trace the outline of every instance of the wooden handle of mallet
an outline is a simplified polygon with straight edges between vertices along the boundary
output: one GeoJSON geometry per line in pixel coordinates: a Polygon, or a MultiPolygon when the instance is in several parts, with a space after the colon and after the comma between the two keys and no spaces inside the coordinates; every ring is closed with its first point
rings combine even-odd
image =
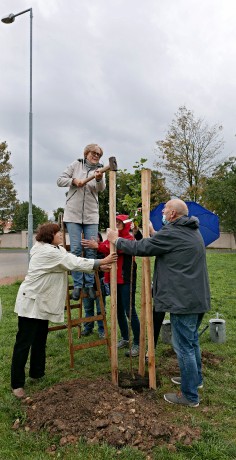
{"type": "MultiPolygon", "coordinates": [[[[109,170],[116,171],[117,171],[117,165],[116,158],[114,157],[110,157],[109,160],[109,165],[105,166],[106,167],[98,168],[97,172],[98,170],[101,173],[103,173],[109,170]]],[[[92,174],[92,175],[88,177],[82,181],[82,186],[83,186],[87,183],[92,180],[96,177],[95,174],[92,174]]]]}

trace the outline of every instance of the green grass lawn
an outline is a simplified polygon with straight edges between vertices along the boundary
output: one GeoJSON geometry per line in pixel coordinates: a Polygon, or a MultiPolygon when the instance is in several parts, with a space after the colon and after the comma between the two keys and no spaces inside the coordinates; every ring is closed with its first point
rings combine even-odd
{"type": "MultiPolygon", "coordinates": [[[[176,452],[171,452],[164,448],[156,448],[153,453],[152,459],[169,460],[197,459],[216,460],[236,459],[236,392],[235,388],[236,368],[236,328],[235,324],[236,312],[236,255],[231,253],[223,254],[208,251],[207,256],[210,279],[212,303],[212,310],[205,315],[201,329],[208,324],[209,319],[215,317],[217,313],[226,321],[226,333],[227,339],[224,344],[218,344],[211,342],[209,334],[209,327],[202,335],[200,339],[202,352],[217,359],[209,361],[205,360],[203,368],[204,376],[204,389],[201,394],[203,399],[204,410],[193,409],[191,413],[191,422],[193,427],[199,426],[202,431],[201,440],[189,446],[177,445],[176,452]]],[[[45,432],[35,434],[20,430],[13,430],[12,426],[17,417],[24,421],[25,415],[21,408],[21,402],[15,399],[11,393],[10,386],[10,367],[12,351],[17,327],[17,317],[13,312],[15,299],[20,281],[10,286],[0,286],[0,295],[3,313],[0,325],[0,352],[1,356],[0,391],[0,460],[16,459],[21,460],[42,460],[52,458],[46,451],[47,447],[53,443],[45,432]]],[[[30,387],[26,381],[26,390],[29,395],[41,389],[47,388],[58,382],[82,377],[93,379],[100,377],[110,378],[110,364],[105,346],[75,352],[75,369],[70,371],[67,332],[63,331],[49,333],[47,348],[47,366],[45,379],[30,387]]],[[[118,458],[122,460],[145,459],[145,455],[131,448],[125,448],[118,452],[113,448],[106,445],[87,445],[82,441],[77,444],[57,448],[54,457],[67,460],[82,459],[105,460],[118,458]]],[[[174,423],[184,424],[184,415],[190,408],[178,407],[166,404],[166,410],[172,414],[174,423]]],[[[160,339],[156,353],[157,370],[161,375],[162,371],[161,365],[168,367],[169,362],[168,353],[165,362],[162,358],[169,345],[164,345],[160,339]],[[158,362],[162,363],[158,368],[158,362]]],[[[170,382],[163,378],[162,387],[157,389],[157,397],[162,401],[164,392],[171,390],[170,382]]],[[[119,354],[119,370],[128,370],[129,363],[122,350],[119,354]]],[[[140,305],[140,286],[141,260],[138,258],[139,274],[136,303],[139,311],[140,305]]],[[[109,323],[109,298],[107,304],[107,314],[109,323]]],[[[56,445],[59,439],[55,439],[56,445]]]]}

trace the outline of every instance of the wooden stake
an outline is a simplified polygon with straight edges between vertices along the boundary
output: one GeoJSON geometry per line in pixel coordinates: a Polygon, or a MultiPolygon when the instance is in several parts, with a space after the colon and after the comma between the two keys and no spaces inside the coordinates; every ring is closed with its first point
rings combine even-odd
{"type": "Polygon", "coordinates": [[[139,374],[142,376],[146,375],[145,374],[145,363],[146,341],[146,306],[145,285],[145,272],[144,261],[142,258],[142,276],[141,297],[141,301],[140,322],[140,339],[139,360],[139,374]]]}
{"type": "MultiPolygon", "coordinates": [[[[156,389],[155,357],[154,340],[153,317],[152,307],[151,284],[151,276],[150,259],[147,257],[143,258],[144,274],[145,285],[146,303],[146,319],[147,325],[148,347],[148,355],[149,377],[149,387],[155,389],[156,389]]],[[[142,202],[142,211],[143,233],[143,237],[149,237],[149,229],[150,207],[150,194],[151,174],[151,170],[146,169],[141,171],[142,202]]]]}
{"type": "MultiPolygon", "coordinates": [[[[117,264],[112,264],[110,275],[110,285],[111,295],[110,299],[111,313],[111,363],[112,383],[118,386],[118,363],[117,340],[117,264]]],[[[110,171],[109,174],[109,225],[112,230],[116,229],[116,171],[110,171]]],[[[114,244],[110,242],[110,252],[115,252],[116,248],[114,244]]]]}

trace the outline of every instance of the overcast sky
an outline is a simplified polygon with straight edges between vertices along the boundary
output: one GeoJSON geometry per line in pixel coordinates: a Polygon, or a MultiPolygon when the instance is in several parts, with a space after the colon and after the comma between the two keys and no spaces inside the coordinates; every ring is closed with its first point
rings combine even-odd
{"type": "MultiPolygon", "coordinates": [[[[52,215],[52,210],[64,205],[66,188],[57,188],[56,180],[67,165],[81,156],[84,146],[93,142],[101,145],[104,150],[103,162],[107,165],[109,156],[116,156],[119,168],[131,171],[133,164],[141,158],[149,158],[147,166],[152,167],[155,159],[155,141],[163,139],[178,108],[182,105],[193,111],[196,117],[204,118],[209,125],[222,124],[225,143],[224,156],[235,156],[236,56],[236,0],[127,0],[7,0],[0,0],[0,17],[33,7],[33,203],[52,215]]],[[[28,201],[29,70],[30,14],[26,13],[16,18],[14,23],[9,25],[0,23],[0,52],[1,60],[0,83],[0,141],[7,141],[13,167],[12,176],[20,201],[28,201]]]]}

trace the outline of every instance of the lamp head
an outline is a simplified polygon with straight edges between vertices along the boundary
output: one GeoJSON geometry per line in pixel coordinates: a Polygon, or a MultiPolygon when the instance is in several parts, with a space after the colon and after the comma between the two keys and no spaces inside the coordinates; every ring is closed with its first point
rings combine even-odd
{"type": "Polygon", "coordinates": [[[15,20],[15,15],[11,13],[12,14],[10,14],[7,16],[2,18],[1,21],[4,23],[9,24],[14,22],[15,20]]]}

